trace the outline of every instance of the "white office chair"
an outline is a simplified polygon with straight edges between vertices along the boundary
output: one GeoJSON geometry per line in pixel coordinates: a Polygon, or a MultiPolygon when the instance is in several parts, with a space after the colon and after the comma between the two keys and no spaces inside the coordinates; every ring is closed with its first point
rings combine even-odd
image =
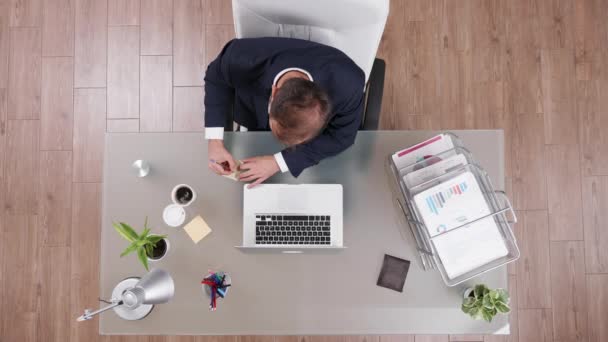
{"type": "Polygon", "coordinates": [[[313,41],[337,48],[345,53],[365,72],[366,82],[366,103],[361,129],[370,130],[378,128],[385,73],[385,62],[375,57],[383,33],[389,10],[389,0],[232,0],[234,24],[237,38],[278,37],[298,38],[313,41]]]}

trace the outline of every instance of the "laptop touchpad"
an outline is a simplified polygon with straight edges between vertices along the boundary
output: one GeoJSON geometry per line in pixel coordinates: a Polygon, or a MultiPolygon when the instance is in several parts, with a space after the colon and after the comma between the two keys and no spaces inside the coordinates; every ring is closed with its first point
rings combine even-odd
{"type": "Polygon", "coordinates": [[[283,188],[278,193],[278,206],[281,211],[288,212],[293,212],[302,211],[308,209],[308,204],[309,198],[307,189],[299,188],[283,188]]]}

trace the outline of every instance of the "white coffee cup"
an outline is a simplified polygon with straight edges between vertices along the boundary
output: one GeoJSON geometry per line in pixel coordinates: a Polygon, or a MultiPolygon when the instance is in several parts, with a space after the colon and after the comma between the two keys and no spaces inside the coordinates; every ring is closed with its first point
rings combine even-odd
{"type": "Polygon", "coordinates": [[[185,210],[182,206],[175,204],[169,204],[163,211],[163,219],[166,224],[171,227],[178,227],[184,223],[186,216],[185,210]]]}
{"type": "Polygon", "coordinates": [[[189,205],[196,200],[196,193],[192,187],[186,184],[179,184],[173,188],[171,194],[171,198],[174,203],[181,206],[185,207],[189,205]]]}

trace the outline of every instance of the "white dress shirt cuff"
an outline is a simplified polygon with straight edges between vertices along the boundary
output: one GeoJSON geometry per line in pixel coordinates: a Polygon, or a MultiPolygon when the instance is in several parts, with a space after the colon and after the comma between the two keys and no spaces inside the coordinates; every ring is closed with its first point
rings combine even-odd
{"type": "Polygon", "coordinates": [[[287,165],[283,157],[281,152],[277,152],[279,153],[274,154],[275,159],[282,173],[288,172],[289,170],[287,165]]]}
{"type": "Polygon", "coordinates": [[[224,127],[206,127],[205,130],[205,139],[207,140],[214,139],[223,140],[224,127]]]}

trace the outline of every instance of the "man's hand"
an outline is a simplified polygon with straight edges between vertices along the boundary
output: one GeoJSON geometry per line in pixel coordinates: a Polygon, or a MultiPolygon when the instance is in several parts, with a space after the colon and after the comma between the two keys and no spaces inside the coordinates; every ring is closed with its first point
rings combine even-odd
{"type": "Polygon", "coordinates": [[[240,168],[243,171],[238,179],[245,182],[254,181],[247,188],[252,188],[260,184],[280,170],[279,166],[273,156],[261,156],[259,157],[255,157],[242,160],[240,168]]]}
{"type": "Polygon", "coordinates": [[[225,148],[222,140],[213,139],[208,141],[208,154],[209,162],[208,167],[214,172],[219,175],[228,175],[236,170],[236,165],[234,160],[232,156],[225,148]]]}

